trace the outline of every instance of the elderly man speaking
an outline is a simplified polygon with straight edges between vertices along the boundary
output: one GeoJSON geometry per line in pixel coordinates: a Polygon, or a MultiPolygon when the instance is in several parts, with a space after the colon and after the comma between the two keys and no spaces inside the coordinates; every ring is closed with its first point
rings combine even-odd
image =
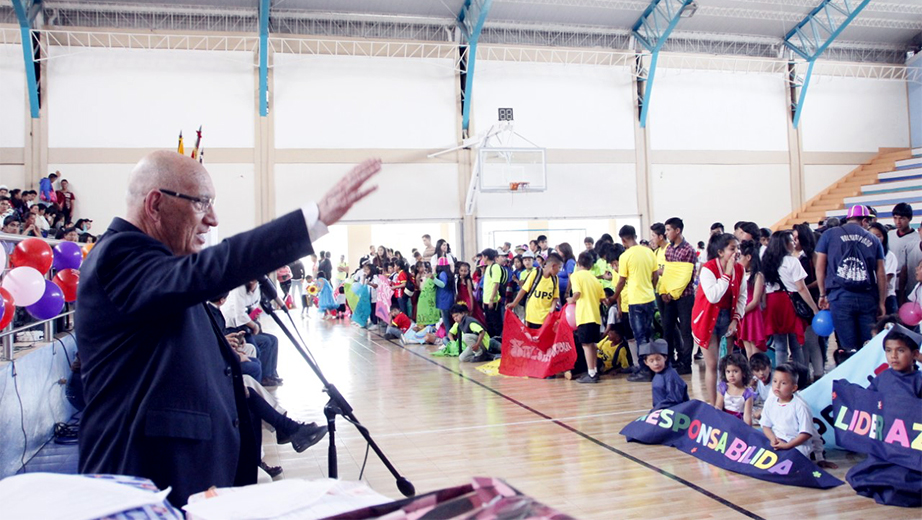
{"type": "Polygon", "coordinates": [[[312,253],[312,242],[325,234],[352,206],[376,189],[363,185],[380,170],[380,160],[366,160],[344,177],[320,200],[252,230],[227,239],[213,247],[203,249],[209,229],[219,224],[213,204],[216,194],[209,174],[199,162],[173,152],[157,151],[140,160],[130,175],[126,218],[115,218],[82,266],[75,326],[87,401],[79,440],[81,473],[108,473],[141,476],[153,480],[160,488],[173,487],[168,499],[175,505],[184,505],[191,494],[213,487],[255,484],[260,457],[259,424],[249,415],[238,359],[206,307],[208,299],[312,253]]]}

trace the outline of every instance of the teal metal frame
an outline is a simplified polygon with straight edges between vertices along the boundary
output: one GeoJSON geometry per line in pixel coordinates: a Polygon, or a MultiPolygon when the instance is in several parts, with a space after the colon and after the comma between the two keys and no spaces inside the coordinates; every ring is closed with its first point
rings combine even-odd
{"type": "Polygon", "coordinates": [[[466,60],[462,59],[461,63],[465,81],[462,86],[462,129],[466,134],[469,128],[475,64],[478,41],[490,10],[492,6],[493,0],[467,0],[458,16],[458,25],[463,39],[462,52],[465,45],[467,49],[466,60]]]}
{"type": "Polygon", "coordinates": [[[19,21],[21,33],[21,39],[29,98],[31,118],[35,119],[39,117],[40,106],[37,75],[36,73],[35,50],[32,39],[32,26],[37,15],[42,9],[42,0],[10,0],[19,21]]]}
{"type": "Polygon", "coordinates": [[[672,32],[679,23],[682,11],[694,0],[652,0],[651,4],[647,7],[632,28],[632,33],[636,40],[647,50],[651,53],[651,62],[646,79],[639,80],[645,82],[643,95],[640,100],[640,126],[645,127],[648,113],[659,52],[672,32]]]}
{"type": "Polygon", "coordinates": [[[260,116],[265,118],[268,114],[268,46],[269,24],[269,17],[271,0],[260,0],[259,9],[259,28],[260,34],[259,61],[259,98],[260,116]]]}
{"type": "Polygon", "coordinates": [[[872,0],[825,0],[815,8],[785,36],[784,44],[795,53],[806,60],[808,64],[807,72],[798,94],[796,102],[792,99],[793,109],[793,126],[797,129],[801,117],[805,98],[810,83],[815,61],[872,0]]]}

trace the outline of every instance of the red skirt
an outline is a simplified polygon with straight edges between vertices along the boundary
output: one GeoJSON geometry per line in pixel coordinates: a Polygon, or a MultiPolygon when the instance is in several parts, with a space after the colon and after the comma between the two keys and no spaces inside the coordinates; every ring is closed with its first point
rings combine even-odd
{"type": "Polygon", "coordinates": [[[766,308],[763,313],[763,318],[766,336],[777,334],[796,334],[798,343],[804,345],[804,332],[805,328],[803,320],[797,316],[792,303],[788,294],[782,290],[767,294],[766,301],[766,308]]]}

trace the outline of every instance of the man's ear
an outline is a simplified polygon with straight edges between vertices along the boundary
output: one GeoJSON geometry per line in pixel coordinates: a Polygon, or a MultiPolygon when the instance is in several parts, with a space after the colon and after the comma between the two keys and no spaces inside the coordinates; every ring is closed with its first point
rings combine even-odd
{"type": "Polygon", "coordinates": [[[163,195],[158,191],[151,191],[145,196],[144,203],[144,210],[146,215],[154,222],[160,222],[162,217],[161,210],[162,212],[163,195]]]}

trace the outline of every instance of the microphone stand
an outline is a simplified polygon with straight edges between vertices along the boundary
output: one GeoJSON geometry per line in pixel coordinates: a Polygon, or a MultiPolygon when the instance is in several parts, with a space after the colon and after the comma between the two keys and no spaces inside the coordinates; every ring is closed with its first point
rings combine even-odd
{"type": "MultiPolygon", "coordinates": [[[[337,415],[341,415],[344,419],[353,424],[396,480],[396,485],[399,491],[406,497],[415,496],[415,488],[412,483],[400,474],[372,438],[370,432],[358,420],[353,412],[353,408],[335,386],[328,381],[317,364],[295,338],[290,330],[275,313],[271,303],[276,294],[270,294],[263,288],[260,305],[263,309],[278,325],[310,367],[322,384],[329,399],[324,408],[324,414],[327,420],[329,444],[328,453],[328,474],[330,478],[338,479],[338,465],[336,448],[335,444],[336,432],[335,420],[337,415]]],[[[291,318],[287,308],[283,307],[284,312],[291,318]]],[[[271,293],[275,293],[273,286],[271,293]]]]}

